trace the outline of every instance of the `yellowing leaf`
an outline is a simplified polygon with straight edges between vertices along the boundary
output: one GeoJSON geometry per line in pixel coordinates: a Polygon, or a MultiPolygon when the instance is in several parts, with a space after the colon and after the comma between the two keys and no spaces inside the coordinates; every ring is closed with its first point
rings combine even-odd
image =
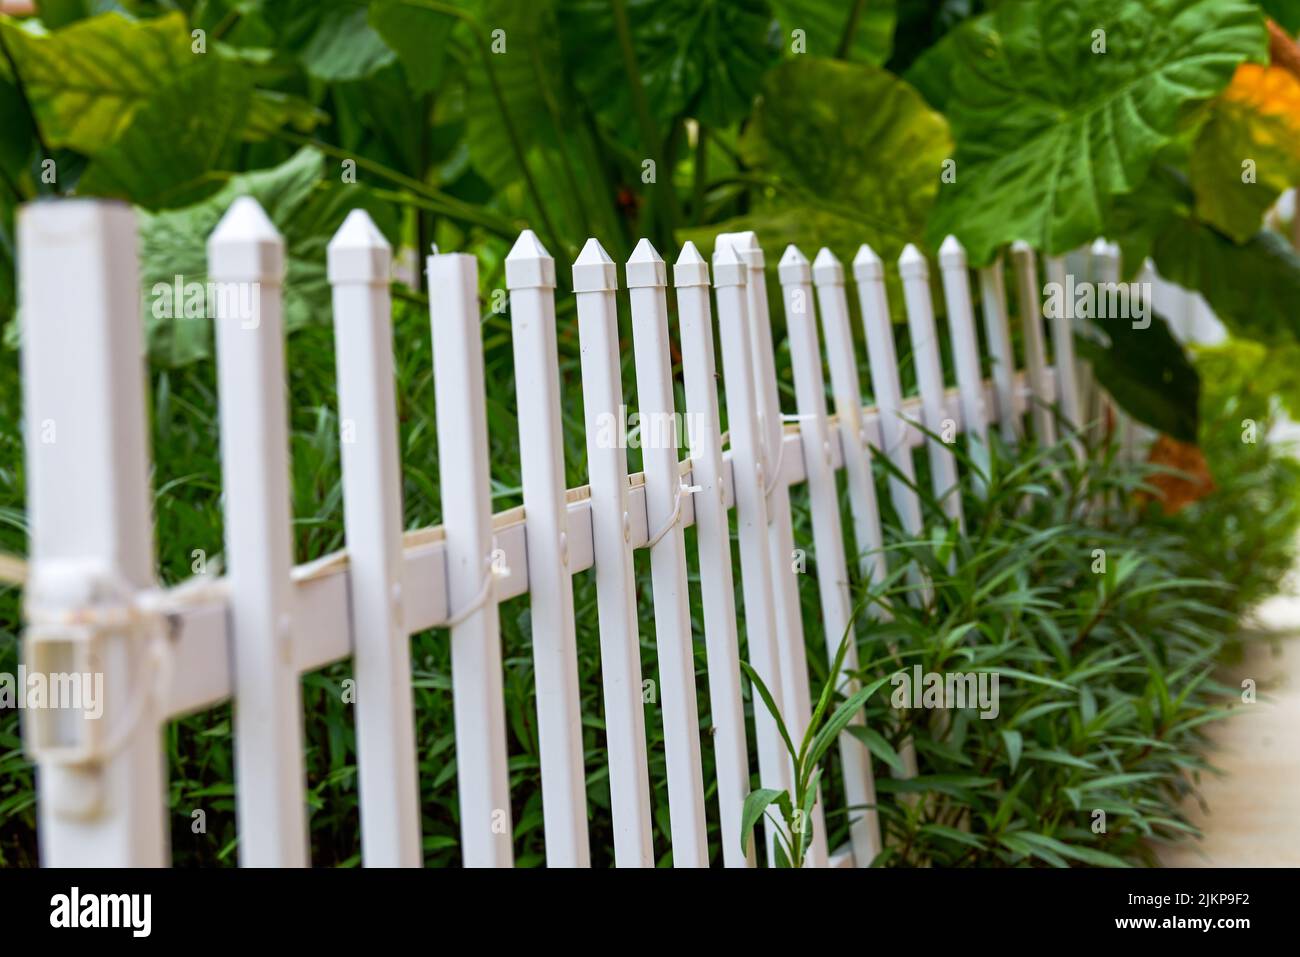
{"type": "Polygon", "coordinates": [[[0,20],[0,31],[24,85],[46,143],[52,147],[66,147],[93,155],[115,141],[131,120],[136,110],[180,69],[195,63],[190,34],[183,14],[175,13],[148,20],[132,20],[114,12],[77,22],[53,33],[37,34],[10,20],[0,20]]]}
{"type": "Polygon", "coordinates": [[[1300,181],[1300,79],[1284,68],[1245,63],[1238,67],[1233,80],[1211,107],[1211,115],[1198,136],[1189,165],[1198,216],[1241,243],[1259,231],[1262,217],[1283,190],[1300,181]]]}

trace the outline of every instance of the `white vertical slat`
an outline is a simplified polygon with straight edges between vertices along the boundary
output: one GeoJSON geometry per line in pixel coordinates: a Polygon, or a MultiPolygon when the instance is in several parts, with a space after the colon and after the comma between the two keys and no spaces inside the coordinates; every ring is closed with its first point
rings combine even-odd
{"type": "MultiPolygon", "coordinates": [[[[914,486],[916,481],[909,434],[912,427],[903,417],[899,367],[885,285],[883,262],[870,246],[862,244],[854,258],[853,267],[868,350],[873,395],[878,412],[883,452],[900,475],[889,476],[890,497],[904,532],[909,538],[919,538],[923,532],[923,521],[919,496],[914,486]]],[[[904,766],[901,777],[912,777],[917,774],[918,766],[914,745],[909,740],[903,742],[899,752],[904,766]]],[[[914,567],[910,571],[912,584],[920,586],[912,595],[912,602],[923,602],[928,590],[914,567]]]]}
{"type": "MultiPolygon", "coordinates": [[[[1117,403],[1098,386],[1096,390],[1100,397],[1103,410],[1109,410],[1113,413],[1120,454],[1125,461],[1133,461],[1136,455],[1136,432],[1134,420],[1118,407],[1117,403]]],[[[1119,283],[1121,276],[1121,251],[1118,244],[1100,240],[1091,248],[1096,278],[1099,283],[1119,283]]]]}
{"type": "Polygon", "coordinates": [[[638,404],[640,416],[648,534],[662,536],[651,548],[651,570],[674,867],[708,867],[708,851],[704,808],[694,656],[683,532],[677,520],[684,495],[679,469],[675,406],[668,336],[665,263],[647,239],[640,240],[626,266],[630,293],[638,404]]]}
{"type": "MultiPolygon", "coordinates": [[[[746,302],[747,268],[729,244],[716,244],[713,261],[732,462],[749,663],[781,706],[782,675],[770,565],[767,554],[767,506],[760,460],[762,436],[759,431],[746,302]]],[[[792,793],[792,766],[774,721],[763,702],[754,694],[753,705],[761,786],[792,793]]],[[[773,849],[775,844],[772,829],[766,830],[769,865],[774,862],[773,849]]]]}
{"type": "MultiPolygon", "coordinates": [[[[932,433],[941,434],[949,417],[941,366],[939,346],[930,294],[928,265],[922,253],[910,243],[899,257],[899,269],[903,285],[913,357],[923,412],[924,424],[932,433]]],[[[962,524],[963,516],[955,459],[948,445],[939,439],[927,436],[926,442],[929,454],[933,493],[948,517],[962,524]]]]}
{"type": "Polygon", "coordinates": [[[402,608],[402,487],[395,402],[390,295],[391,249],[366,212],[359,209],[350,213],[328,246],[328,277],[332,286],[346,536],[349,559],[350,612],[357,686],[356,723],[363,861],[368,866],[420,866],[422,851],[408,633],[402,608]]]}
{"type": "Polygon", "coordinates": [[[753,866],[753,848],[741,848],[740,827],[744,800],[749,790],[749,772],[743,702],[738,664],[739,657],[730,536],[721,443],[708,267],[693,243],[687,241],[674,267],[674,274],[690,448],[692,485],[697,489],[693,499],[706,651],[723,861],[727,867],[753,866]]]}
{"type": "MultiPolygon", "coordinates": [[[[34,624],[38,609],[77,611],[91,604],[130,603],[133,592],[154,585],[153,536],[150,502],[144,350],[134,212],[123,203],[79,199],[32,203],[18,213],[18,255],[22,333],[23,397],[31,564],[25,599],[34,624]]],[[[40,862],[47,867],[162,866],[168,862],[165,765],[160,733],[161,703],[153,692],[156,665],[149,661],[159,634],[106,633],[99,666],[103,676],[104,711],[99,719],[83,718],[81,732],[93,733],[88,724],[104,725],[105,735],[128,734],[116,753],[93,765],[68,765],[45,759],[38,764],[40,862]],[[131,705],[144,699],[138,722],[130,731],[131,705]]],[[[28,716],[23,727],[30,741],[34,723],[49,715],[28,716]]]]}
{"type": "Polygon", "coordinates": [[[249,300],[243,294],[218,296],[216,324],[227,574],[230,589],[229,612],[234,638],[235,676],[235,741],[240,861],[244,866],[305,866],[308,862],[305,807],[300,682],[294,659],[291,520],[284,346],[281,313],[281,285],[284,274],[284,242],[254,198],[242,196],[233,203],[208,242],[209,276],[228,289],[252,289],[249,300]],[[241,315],[240,302],[252,301],[254,315],[241,315]]]}
{"type": "Polygon", "coordinates": [[[654,865],[638,627],[624,437],[610,424],[622,421],[623,401],[619,355],[616,266],[595,238],[589,239],[573,266],[573,286],[577,304],[591,504],[593,547],[616,865],[622,867],[654,865]]]}
{"type": "MultiPolygon", "coordinates": [[[[1056,392],[1062,418],[1076,429],[1083,427],[1073,336],[1074,314],[1074,303],[1070,295],[1062,294],[1061,299],[1063,308],[1048,319],[1052,339],[1053,367],[1055,372],[1056,392]]],[[[1067,290],[1067,274],[1064,257],[1049,257],[1045,259],[1048,282],[1057,284],[1062,291],[1067,290]]]]}
{"type": "Polygon", "coordinates": [[[965,248],[951,235],[940,245],[939,258],[954,363],[962,412],[963,426],[971,459],[987,476],[989,459],[988,448],[988,418],[985,402],[984,380],[980,369],[978,336],[976,330],[965,248]]]}
{"type": "Polygon", "coordinates": [[[436,406],[442,520],[446,541],[449,607],[454,621],[450,631],[457,767],[463,863],[468,867],[510,867],[513,857],[499,609],[495,598],[490,473],[483,350],[478,301],[478,260],[466,254],[434,254],[427,259],[436,406]]]}
{"type": "Polygon", "coordinates": [[[524,506],[528,521],[527,554],[533,652],[535,668],[547,865],[553,867],[587,867],[590,861],[572,584],[568,563],[568,530],[554,302],[555,275],[554,261],[531,230],[523,231],[505,262],[510,301],[524,506]]]}
{"type": "Polygon", "coordinates": [[[1022,324],[1026,375],[1032,396],[1031,415],[1036,439],[1041,446],[1052,446],[1056,440],[1055,422],[1051,406],[1055,398],[1055,390],[1048,380],[1044,344],[1042,300],[1038,284],[1036,254],[1030,246],[1021,240],[1012,245],[1012,257],[1017,283],[1018,303],[1022,324]]]}
{"type": "Polygon", "coordinates": [[[984,325],[987,343],[992,360],[992,376],[999,415],[999,424],[1003,439],[1009,443],[1016,443],[1023,434],[1022,409],[1016,385],[1016,366],[1009,326],[1003,262],[1000,254],[995,263],[979,271],[984,325]]]}
{"type": "Polygon", "coordinates": [[[855,256],[853,264],[868,351],[873,394],[878,412],[883,452],[902,477],[891,475],[889,481],[891,500],[905,534],[910,537],[919,537],[924,529],[919,498],[915,488],[915,472],[909,437],[911,427],[903,416],[897,355],[884,280],[883,262],[870,247],[864,243],[855,256]]]}
{"type": "MultiPolygon", "coordinates": [[[[752,360],[764,439],[763,475],[767,490],[769,558],[772,570],[783,683],[782,697],[785,721],[794,740],[801,740],[811,716],[811,698],[798,583],[794,563],[793,523],[788,488],[783,477],[784,427],[775,368],[775,355],[762,250],[754,233],[750,231],[733,234],[718,234],[717,244],[731,243],[748,269],[747,300],[752,360]]],[[[816,867],[825,866],[829,857],[820,801],[812,810],[813,837],[808,848],[808,865],[816,867]]]]}
{"type": "MultiPolygon", "coordinates": [[[[793,244],[786,249],[779,265],[808,489],[823,628],[828,660],[833,664],[842,641],[848,635],[849,645],[843,661],[844,695],[852,695],[858,688],[851,676],[858,668],[857,647],[851,632],[853,617],[832,447],[832,436],[826,414],[826,389],[813,304],[812,276],[809,262],[793,244]]],[[[856,861],[865,867],[881,849],[870,754],[863,743],[846,731],[839,736],[838,744],[849,816],[851,843],[856,861]]],[[[860,712],[853,723],[863,724],[860,712]]]]}
{"type": "MultiPolygon", "coordinates": [[[[812,268],[831,378],[831,386],[843,455],[860,572],[865,582],[879,582],[887,573],[877,496],[871,462],[873,454],[862,419],[862,398],[855,347],[850,324],[843,266],[830,250],[824,246],[814,260],[812,268]]],[[[868,614],[880,614],[879,605],[873,605],[868,614]]]]}

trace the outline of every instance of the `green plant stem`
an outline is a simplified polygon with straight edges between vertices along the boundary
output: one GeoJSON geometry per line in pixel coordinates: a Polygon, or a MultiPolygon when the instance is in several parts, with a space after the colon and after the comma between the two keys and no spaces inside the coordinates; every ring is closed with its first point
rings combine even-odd
{"type": "Polygon", "coordinates": [[[866,0],[854,0],[853,4],[835,52],[835,59],[847,59],[852,46],[852,41],[857,30],[861,15],[866,4],[866,0]]]}
{"type": "Polygon", "coordinates": [[[698,225],[702,222],[707,171],[708,135],[708,128],[700,123],[697,128],[693,175],[691,211],[691,219],[692,225],[698,225]]]}
{"type": "Polygon", "coordinates": [[[492,60],[493,54],[480,22],[468,12],[456,6],[432,0],[399,0],[407,6],[424,8],[457,18],[468,25],[475,40],[474,44],[481,57],[492,95],[497,104],[505,131],[526,188],[536,208],[544,230],[555,251],[559,252],[564,246],[550,216],[528,164],[520,135],[507,106],[492,60]]]}
{"type": "Polygon", "coordinates": [[[676,199],[673,189],[669,156],[665,155],[642,81],[632,38],[626,0],[611,0],[611,7],[624,65],[644,147],[655,163],[657,186],[661,176],[667,176],[667,189],[655,191],[665,230],[670,237],[674,234],[680,217],[676,208],[676,199]]]}

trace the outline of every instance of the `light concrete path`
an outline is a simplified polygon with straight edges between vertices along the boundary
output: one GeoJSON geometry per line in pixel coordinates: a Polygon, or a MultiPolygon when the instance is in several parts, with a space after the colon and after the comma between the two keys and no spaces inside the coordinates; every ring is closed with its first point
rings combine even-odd
{"type": "Polygon", "coordinates": [[[1257,700],[1208,732],[1215,745],[1208,758],[1224,775],[1201,775],[1201,793],[1206,808],[1193,799],[1186,807],[1191,819],[1204,833],[1204,839],[1157,850],[1162,865],[1172,867],[1300,867],[1300,598],[1285,596],[1268,601],[1254,616],[1260,630],[1279,635],[1278,640],[1248,640],[1244,660],[1223,670],[1223,681],[1237,687],[1248,677],[1256,682],[1257,700]]]}

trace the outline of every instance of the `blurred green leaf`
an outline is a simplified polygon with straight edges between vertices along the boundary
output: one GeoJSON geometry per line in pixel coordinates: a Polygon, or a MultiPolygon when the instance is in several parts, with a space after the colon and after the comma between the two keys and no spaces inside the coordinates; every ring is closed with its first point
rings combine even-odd
{"type": "MultiPolygon", "coordinates": [[[[93,155],[108,147],[126,129],[136,111],[172,76],[197,62],[184,15],[175,12],[150,20],[133,21],[115,12],[79,21],[47,35],[37,35],[6,18],[0,20],[0,32],[22,78],[45,141],[50,147],[68,147],[93,155]]],[[[8,76],[8,69],[0,58],[0,76],[8,76]]]]}
{"type": "Polygon", "coordinates": [[[753,213],[709,227],[682,231],[678,237],[710,250],[716,232],[753,228],[766,248],[775,253],[793,242],[811,258],[820,246],[828,246],[847,264],[862,243],[869,243],[887,263],[896,258],[906,243],[919,241],[938,186],[941,163],[951,152],[946,123],[911,87],[880,68],[809,57],[787,61],[769,72],[764,81],[762,98],[741,143],[746,161],[773,179],[774,188],[753,213]],[[872,103],[871,111],[861,111],[862,103],[872,103]]]}
{"type": "Polygon", "coordinates": [[[896,15],[895,0],[825,0],[771,0],[781,31],[781,42],[787,52],[792,52],[792,31],[798,29],[804,32],[805,49],[801,52],[816,56],[831,57],[881,65],[888,59],[892,48],[896,15]]]}

